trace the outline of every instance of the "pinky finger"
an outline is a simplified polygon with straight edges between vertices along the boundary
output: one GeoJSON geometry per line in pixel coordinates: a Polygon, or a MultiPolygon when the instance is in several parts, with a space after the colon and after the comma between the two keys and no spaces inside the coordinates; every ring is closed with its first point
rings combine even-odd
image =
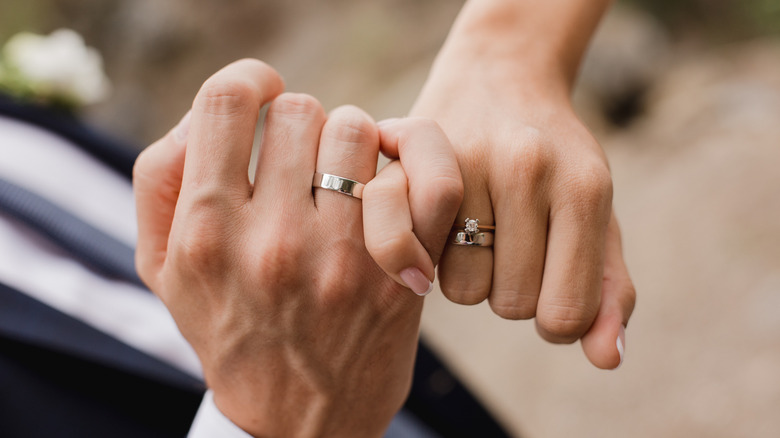
{"type": "Polygon", "coordinates": [[[607,231],[604,274],[602,286],[602,297],[600,307],[594,323],[586,334],[581,338],[582,347],[589,360],[597,367],[603,369],[616,369],[623,363],[625,356],[626,342],[625,327],[634,309],[636,298],[635,290],[623,258],[620,239],[620,233],[616,219],[613,212],[607,231]]]}
{"type": "Polygon", "coordinates": [[[379,266],[392,278],[401,285],[410,289],[416,294],[422,296],[427,295],[433,288],[434,266],[427,252],[413,231],[413,226],[408,197],[408,181],[399,161],[393,161],[382,169],[380,173],[367,184],[363,192],[363,209],[364,237],[367,250],[379,266]]]}

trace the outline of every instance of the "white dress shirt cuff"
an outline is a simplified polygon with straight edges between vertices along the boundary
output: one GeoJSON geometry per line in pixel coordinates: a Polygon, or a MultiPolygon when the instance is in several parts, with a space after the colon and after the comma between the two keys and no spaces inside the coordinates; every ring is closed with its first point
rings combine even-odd
{"type": "Polygon", "coordinates": [[[252,438],[250,435],[236,425],[221,412],[214,403],[212,390],[208,390],[205,394],[194,421],[188,434],[188,438],[211,438],[215,437],[226,438],[252,438]]]}

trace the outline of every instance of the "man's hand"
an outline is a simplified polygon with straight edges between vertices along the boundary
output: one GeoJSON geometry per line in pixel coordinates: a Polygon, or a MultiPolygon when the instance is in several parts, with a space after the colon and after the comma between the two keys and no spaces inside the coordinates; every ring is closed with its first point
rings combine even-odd
{"type": "Polygon", "coordinates": [[[419,194],[436,203],[438,210],[424,212],[404,194],[392,193],[392,208],[388,208],[381,187],[407,179],[396,163],[365,191],[366,225],[400,239],[377,239],[371,250],[381,255],[383,244],[399,250],[383,260],[392,277],[381,271],[364,245],[362,201],[330,190],[311,188],[315,170],[367,183],[375,176],[381,133],[368,115],[354,107],[340,107],[327,116],[317,100],[305,95],[285,94],[275,99],[268,109],[254,185],[247,178],[251,147],[260,107],[282,92],[283,85],[277,73],[260,61],[242,60],[225,68],[206,81],[195,100],[190,118],[144,152],[138,160],[134,175],[139,221],[138,269],[142,278],[163,301],[201,360],[207,385],[213,390],[215,403],[224,414],[244,430],[256,436],[320,436],[361,437],[380,436],[402,404],[410,388],[422,300],[398,283],[412,277],[395,270],[418,269],[426,286],[433,277],[433,267],[444,245],[444,235],[430,225],[454,220],[463,191],[453,151],[438,127],[414,122],[382,136],[431,134],[428,154],[440,160],[433,177],[458,182],[447,186],[419,186],[419,194]],[[393,217],[386,229],[373,223],[393,217]],[[393,247],[395,240],[405,245],[393,247]]]}
{"type": "Polygon", "coordinates": [[[535,319],[540,336],[554,343],[570,343],[580,339],[587,357],[599,368],[612,369],[622,362],[625,339],[624,330],[635,304],[635,293],[622,257],[619,229],[612,210],[612,181],[603,150],[574,113],[569,96],[579,57],[606,3],[571,0],[564,5],[533,1],[503,2],[492,0],[473,0],[466,4],[411,113],[436,119],[454,144],[463,175],[465,194],[457,224],[468,217],[496,227],[494,248],[447,246],[439,268],[441,286],[445,295],[456,303],[475,304],[487,299],[494,312],[505,319],[535,319]]]}

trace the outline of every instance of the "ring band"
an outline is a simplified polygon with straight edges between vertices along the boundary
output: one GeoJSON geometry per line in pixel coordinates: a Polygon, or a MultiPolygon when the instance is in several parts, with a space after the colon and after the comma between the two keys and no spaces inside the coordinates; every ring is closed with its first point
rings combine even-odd
{"type": "Polygon", "coordinates": [[[365,185],[353,180],[325,173],[315,172],[313,177],[312,186],[316,188],[321,188],[338,192],[358,199],[362,199],[362,195],[365,185]]]}
{"type": "MultiPolygon", "coordinates": [[[[492,232],[495,231],[496,227],[494,226],[483,225],[479,225],[478,228],[479,230],[484,231],[492,232]]],[[[464,229],[464,225],[453,225],[452,230],[455,231],[463,231],[464,229]]]]}
{"type": "Polygon", "coordinates": [[[451,243],[455,245],[466,246],[474,246],[489,247],[493,246],[494,238],[493,233],[468,233],[464,231],[453,233],[453,238],[451,243]]]}

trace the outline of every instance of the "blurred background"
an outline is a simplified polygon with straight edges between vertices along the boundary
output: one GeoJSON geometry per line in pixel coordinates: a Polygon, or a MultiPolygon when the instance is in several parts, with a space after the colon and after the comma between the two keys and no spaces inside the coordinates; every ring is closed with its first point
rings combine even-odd
{"type": "MultiPolygon", "coordinates": [[[[422,333],[512,432],[528,437],[780,437],[780,137],[780,3],[776,0],[634,0],[618,2],[603,23],[587,56],[575,96],[578,111],[607,151],[615,179],[615,207],[623,228],[626,258],[638,291],[638,305],[627,331],[627,360],[617,372],[598,371],[587,362],[578,345],[552,346],[538,338],[532,322],[501,321],[485,304],[470,307],[456,306],[435,293],[427,298],[422,333]]],[[[407,113],[462,2],[439,0],[314,1],[210,0],[2,0],[0,7],[0,43],[19,31],[46,33],[61,27],[73,28],[102,53],[114,90],[108,101],[85,109],[83,116],[94,125],[142,147],[163,134],[186,112],[200,84],[213,72],[238,57],[258,57],[278,68],[291,90],[316,95],[328,109],[347,103],[359,105],[378,119],[407,113]]],[[[434,390],[447,391],[447,382],[431,382],[434,390]]]]}

